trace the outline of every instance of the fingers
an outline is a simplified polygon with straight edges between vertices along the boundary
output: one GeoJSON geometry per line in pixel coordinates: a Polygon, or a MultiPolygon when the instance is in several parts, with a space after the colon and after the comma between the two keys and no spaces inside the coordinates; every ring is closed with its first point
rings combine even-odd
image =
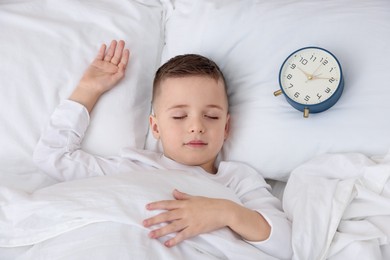
{"type": "Polygon", "coordinates": [[[159,229],[154,230],[149,233],[149,237],[152,238],[159,238],[169,234],[175,233],[176,232],[177,233],[174,237],[170,239],[165,242],[165,246],[170,247],[174,246],[188,238],[191,237],[186,231],[188,227],[189,226],[185,225],[182,221],[176,221],[159,229]]]}
{"type": "Polygon", "coordinates": [[[160,228],[153,230],[149,232],[149,237],[152,238],[159,238],[164,236],[175,232],[179,232],[188,227],[189,226],[185,224],[183,220],[176,220],[178,221],[173,221],[166,225],[160,228]]]}
{"type": "Polygon", "coordinates": [[[171,239],[170,239],[163,244],[167,247],[172,247],[178,244],[188,238],[192,236],[188,236],[184,234],[185,230],[180,232],[176,235],[176,236],[171,239]]]}
{"type": "Polygon", "coordinates": [[[188,202],[183,200],[191,199],[189,198],[193,196],[181,192],[175,189],[173,192],[173,195],[176,200],[164,200],[150,203],[145,206],[149,210],[166,210],[166,211],[150,218],[144,220],[142,224],[146,227],[151,227],[160,224],[164,225],[149,232],[149,237],[154,239],[159,238],[173,233],[177,233],[174,237],[168,240],[164,243],[166,247],[171,247],[176,245],[191,236],[191,234],[188,223],[188,219],[185,215],[185,209],[183,212],[183,208],[188,202]]]}
{"type": "Polygon", "coordinates": [[[103,60],[106,49],[106,45],[104,44],[103,43],[99,50],[98,54],[96,58],[98,60],[103,60]]]}
{"type": "Polygon", "coordinates": [[[114,51],[113,57],[111,57],[110,62],[115,65],[118,65],[121,60],[123,51],[124,50],[124,46],[125,44],[123,40],[120,40],[117,45],[114,51]]]}
{"type": "Polygon", "coordinates": [[[125,49],[123,52],[120,62],[118,65],[118,68],[122,70],[125,70],[127,66],[129,60],[130,52],[128,49],[125,49]]]}
{"type": "Polygon", "coordinates": [[[173,194],[176,200],[164,200],[150,203],[146,205],[146,209],[151,210],[166,210],[166,212],[157,215],[151,218],[144,220],[144,226],[150,226],[158,224],[163,222],[167,222],[176,220],[182,217],[180,213],[182,208],[185,207],[186,203],[184,200],[189,199],[191,196],[185,193],[183,193],[175,189],[173,192],[173,194]]]}
{"type": "Polygon", "coordinates": [[[122,70],[126,69],[129,60],[130,52],[129,50],[124,48],[125,44],[126,43],[122,40],[121,39],[118,43],[116,40],[112,40],[108,48],[108,50],[106,44],[102,44],[96,57],[97,60],[109,62],[117,67],[122,70]]]}
{"type": "Polygon", "coordinates": [[[152,238],[159,238],[164,236],[175,232],[179,232],[186,228],[187,226],[183,220],[181,219],[181,215],[179,210],[171,210],[173,211],[168,211],[157,215],[151,218],[143,220],[143,224],[145,227],[149,227],[162,223],[168,223],[162,227],[156,229],[149,232],[149,237],[152,238]]]}
{"type": "Polygon", "coordinates": [[[115,40],[111,41],[111,42],[106,54],[105,53],[104,61],[106,61],[110,62],[114,55],[117,44],[117,42],[118,41],[115,40]]]}
{"type": "MultiPolygon", "coordinates": [[[[168,210],[176,208],[181,204],[179,203],[175,203],[175,200],[162,200],[164,201],[160,201],[149,203],[150,204],[146,205],[147,209],[151,210],[156,209],[164,209],[168,210]]],[[[187,200],[191,198],[192,196],[188,194],[178,191],[180,190],[174,189],[172,193],[174,198],[177,200],[187,200]]]]}
{"type": "MultiPolygon", "coordinates": [[[[187,221],[183,219],[174,217],[177,220],[169,221],[161,221],[161,223],[164,222],[168,222],[168,224],[157,229],[153,230],[149,232],[149,237],[153,239],[161,238],[162,237],[170,234],[177,233],[174,237],[170,239],[165,242],[165,246],[170,247],[174,246],[188,238],[192,237],[197,234],[195,231],[191,231],[191,229],[189,226],[187,221]]],[[[144,223],[151,224],[144,221],[144,223]]],[[[145,225],[146,228],[149,225],[145,225]]]]}
{"type": "Polygon", "coordinates": [[[180,190],[175,189],[173,192],[173,195],[175,199],[179,200],[183,200],[190,199],[191,197],[191,196],[185,193],[178,191],[180,190]]]}

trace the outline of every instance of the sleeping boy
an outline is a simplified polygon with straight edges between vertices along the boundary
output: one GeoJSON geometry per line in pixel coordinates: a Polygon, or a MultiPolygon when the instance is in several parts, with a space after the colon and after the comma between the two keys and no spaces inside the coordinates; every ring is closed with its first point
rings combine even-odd
{"type": "Polygon", "coordinates": [[[34,152],[34,160],[41,169],[53,178],[63,181],[119,173],[130,173],[136,169],[170,169],[187,171],[202,175],[233,190],[241,201],[242,205],[227,200],[195,196],[174,190],[172,200],[155,201],[146,205],[147,210],[163,212],[143,221],[143,225],[151,229],[148,237],[155,239],[171,234],[176,234],[165,242],[165,246],[172,247],[189,238],[225,227],[229,228],[244,240],[267,254],[283,259],[291,258],[291,226],[282,209],[280,201],[269,192],[269,186],[258,172],[243,163],[222,161],[218,162],[217,157],[229,133],[228,99],[223,74],[214,62],[200,55],[192,54],[176,56],[161,66],[156,73],[153,85],[152,114],[149,118],[150,127],[154,137],[161,142],[163,153],[132,149],[127,155],[107,158],[89,154],[81,149],[81,143],[89,123],[89,114],[101,96],[112,88],[124,77],[130,54],[123,41],[112,41],[108,49],[103,43],[95,59],[85,72],[78,85],[68,99],[61,102],[52,115],[48,126],[42,135],[34,152]],[[158,224],[158,228],[153,227],[158,224]]]}

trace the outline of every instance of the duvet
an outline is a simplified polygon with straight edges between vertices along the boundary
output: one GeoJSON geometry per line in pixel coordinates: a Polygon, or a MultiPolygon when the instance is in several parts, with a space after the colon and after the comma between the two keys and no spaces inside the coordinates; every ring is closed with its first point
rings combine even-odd
{"type": "Polygon", "coordinates": [[[4,187],[0,188],[1,211],[0,216],[0,247],[16,247],[31,246],[17,259],[274,259],[237,237],[227,228],[201,235],[187,240],[172,248],[165,247],[163,243],[167,237],[157,240],[148,238],[149,229],[142,226],[142,221],[156,212],[150,212],[145,209],[145,205],[150,202],[163,199],[172,199],[171,193],[174,188],[178,188],[190,194],[228,199],[240,203],[233,192],[229,189],[202,176],[193,176],[177,171],[158,170],[144,171],[131,174],[122,174],[84,179],[56,184],[36,191],[31,194],[4,187]]]}

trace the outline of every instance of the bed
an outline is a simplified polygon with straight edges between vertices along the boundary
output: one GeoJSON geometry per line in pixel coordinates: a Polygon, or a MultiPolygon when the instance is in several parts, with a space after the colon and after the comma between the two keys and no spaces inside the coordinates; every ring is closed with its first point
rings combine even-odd
{"type": "Polygon", "coordinates": [[[69,0],[1,0],[0,5],[0,50],[0,106],[0,259],[276,259],[254,251],[226,229],[194,238],[169,251],[156,240],[145,239],[145,230],[138,224],[145,211],[137,205],[129,206],[134,200],[134,193],[128,192],[146,184],[158,191],[149,195],[138,189],[138,199],[143,206],[146,198],[170,196],[166,191],[176,185],[193,194],[237,199],[232,195],[203,183],[185,184],[189,181],[174,172],[166,172],[172,181],[157,184],[149,179],[159,180],[155,172],[149,172],[155,177],[130,181],[125,175],[99,177],[60,184],[38,170],[32,159],[33,150],[51,114],[60,101],[68,97],[101,44],[114,39],[124,39],[131,51],[131,59],[126,76],[117,88],[103,96],[91,115],[91,124],[83,144],[84,150],[103,156],[117,155],[126,147],[156,150],[162,149],[148,132],[152,81],[156,69],[169,58],[183,53],[197,53],[210,57],[219,64],[227,80],[232,123],[230,136],[221,153],[221,159],[244,162],[253,167],[273,185],[273,194],[282,200],[284,209],[292,224],[293,259],[390,259],[390,103],[390,88],[388,66],[390,58],[390,2],[386,0],[275,0],[197,0],[97,0],[91,1],[69,0]],[[281,65],[287,56],[296,50],[308,46],[317,46],[331,51],[341,63],[345,82],[344,90],[338,102],[328,110],[305,118],[282,97],[274,97],[273,92],[279,88],[278,76],[281,65]]]}

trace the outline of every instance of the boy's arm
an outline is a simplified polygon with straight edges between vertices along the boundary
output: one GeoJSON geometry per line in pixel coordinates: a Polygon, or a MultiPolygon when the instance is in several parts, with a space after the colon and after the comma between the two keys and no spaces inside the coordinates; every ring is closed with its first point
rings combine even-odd
{"type": "Polygon", "coordinates": [[[106,46],[102,45],[97,56],[85,72],[80,82],[68,100],[64,100],[56,109],[52,115],[49,123],[42,134],[34,151],[33,159],[38,167],[52,177],[61,181],[102,175],[111,172],[118,172],[112,169],[117,165],[118,158],[103,158],[98,156],[94,156],[82,150],[81,145],[84,135],[89,125],[89,114],[101,95],[114,87],[119,80],[123,78],[129,58],[129,51],[124,49],[124,41],[112,41],[110,46],[106,54],[106,46]]]}
{"type": "Polygon", "coordinates": [[[100,97],[103,94],[114,87],[124,76],[130,53],[128,49],[124,49],[125,44],[122,40],[118,42],[114,40],[110,45],[106,53],[106,44],[102,45],[97,56],[90,66],[86,70],[79,83],[69,98],[69,99],[79,103],[86,107],[89,113],[90,113],[100,97]]]}

